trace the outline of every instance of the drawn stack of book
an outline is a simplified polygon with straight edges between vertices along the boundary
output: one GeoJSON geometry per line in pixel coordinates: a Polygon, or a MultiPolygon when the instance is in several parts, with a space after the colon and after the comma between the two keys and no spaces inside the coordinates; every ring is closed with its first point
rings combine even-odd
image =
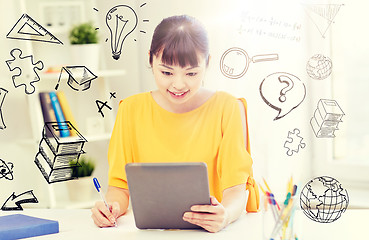
{"type": "Polygon", "coordinates": [[[80,155],[84,153],[83,148],[85,142],[87,141],[68,120],[63,122],[47,122],[44,126],[41,140],[39,144],[39,151],[36,155],[35,162],[46,180],[49,184],[51,183],[69,180],[73,179],[72,173],[74,168],[80,167],[78,160],[80,155]],[[67,138],[59,137],[61,132],[67,130],[74,136],[67,138]]]}
{"type": "Polygon", "coordinates": [[[342,122],[342,118],[345,114],[344,113],[338,104],[335,100],[324,99],[320,99],[317,105],[317,108],[314,113],[314,116],[311,118],[310,123],[314,132],[316,137],[323,138],[335,138],[335,132],[338,128],[338,123],[342,122]]]}

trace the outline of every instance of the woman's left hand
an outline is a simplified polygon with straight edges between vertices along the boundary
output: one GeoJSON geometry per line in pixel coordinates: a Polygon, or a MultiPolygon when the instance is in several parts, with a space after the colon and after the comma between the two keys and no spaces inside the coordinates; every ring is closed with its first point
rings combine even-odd
{"type": "Polygon", "coordinates": [[[211,196],[211,205],[195,205],[191,207],[191,212],[185,212],[183,216],[183,220],[193,224],[201,227],[210,232],[217,232],[221,230],[228,225],[227,220],[227,213],[225,207],[220,203],[219,203],[215,197],[211,196]]]}

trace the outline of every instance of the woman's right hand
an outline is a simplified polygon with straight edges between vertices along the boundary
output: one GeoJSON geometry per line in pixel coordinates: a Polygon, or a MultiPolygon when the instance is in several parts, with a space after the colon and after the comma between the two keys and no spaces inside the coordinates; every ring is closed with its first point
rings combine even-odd
{"type": "Polygon", "coordinates": [[[97,201],[94,206],[91,210],[92,214],[92,218],[95,224],[99,227],[110,227],[115,226],[117,219],[120,215],[120,206],[118,202],[108,203],[109,207],[109,210],[106,206],[103,201],[97,201]]]}

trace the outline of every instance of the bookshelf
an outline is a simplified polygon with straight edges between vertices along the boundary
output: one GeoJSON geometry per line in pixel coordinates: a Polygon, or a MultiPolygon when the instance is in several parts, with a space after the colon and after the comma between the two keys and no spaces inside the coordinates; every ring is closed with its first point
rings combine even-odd
{"type": "MultiPolygon", "coordinates": [[[[126,74],[124,70],[104,70],[97,73],[98,77],[96,80],[97,83],[95,88],[92,87],[92,91],[87,94],[84,94],[83,98],[74,92],[67,89],[65,91],[68,101],[72,108],[72,110],[83,108],[87,98],[91,105],[89,113],[83,112],[75,115],[79,130],[87,140],[86,144],[97,144],[101,145],[101,141],[106,146],[109,141],[114,122],[115,115],[113,111],[106,112],[103,120],[97,112],[97,108],[93,100],[98,96],[107,100],[108,104],[111,105],[111,100],[106,97],[110,90],[109,77],[122,77],[126,74]],[[90,117],[93,121],[97,119],[99,123],[104,123],[103,131],[92,133],[86,128],[87,122],[90,117]]],[[[55,90],[46,84],[40,87],[35,93],[28,97],[28,105],[32,128],[33,136],[31,141],[37,150],[41,137],[44,125],[43,115],[40,100],[38,95],[40,91],[50,91],[55,90]]],[[[58,197],[58,193],[65,191],[67,185],[62,183],[55,183],[60,186],[55,187],[53,182],[47,186],[49,202],[48,208],[87,208],[92,207],[96,199],[92,199],[84,202],[75,202],[68,199],[68,194],[61,194],[58,197]]],[[[57,73],[48,74],[44,73],[39,75],[43,81],[54,80],[55,84],[55,76],[60,75],[57,73]]],[[[87,154],[93,156],[95,155],[94,149],[86,150],[87,154]]],[[[64,137],[63,140],[67,140],[73,137],[64,137]]],[[[107,147],[103,148],[107,154],[107,147]]]]}
{"type": "MultiPolygon", "coordinates": [[[[108,106],[113,106],[115,99],[111,99],[111,80],[120,79],[126,75],[126,71],[122,69],[108,69],[104,61],[100,61],[99,69],[91,69],[97,78],[91,81],[91,87],[84,91],[76,91],[70,88],[66,83],[67,79],[62,78],[58,89],[64,92],[72,111],[78,125],[78,130],[87,141],[87,145],[91,145],[86,151],[87,155],[93,156],[98,163],[100,174],[96,173],[97,176],[101,176],[103,171],[107,173],[107,165],[106,158],[108,145],[115,118],[116,109],[110,110],[104,108],[104,117],[100,116],[95,100],[106,101],[108,106]]],[[[46,73],[46,67],[39,73],[40,81],[35,84],[36,88],[35,92],[27,96],[27,104],[32,134],[30,139],[22,140],[22,144],[25,143],[33,148],[36,154],[38,150],[42,135],[44,124],[43,114],[39,97],[39,92],[47,92],[54,91],[61,71],[46,73]]],[[[78,9],[74,7],[77,3],[79,9],[91,9],[95,4],[93,0],[77,1],[55,1],[51,2],[43,1],[39,4],[38,15],[36,13],[36,1],[31,1],[19,0],[20,11],[19,14],[28,13],[33,16],[37,16],[38,22],[52,32],[59,35],[64,43],[63,49],[68,49],[67,36],[68,27],[48,26],[46,24],[48,17],[42,14],[46,8],[52,9],[56,9],[57,4],[62,4],[65,9],[78,9]],[[52,3],[56,3],[55,7],[52,3]]],[[[45,181],[47,200],[46,208],[89,208],[93,206],[95,201],[99,199],[97,195],[93,193],[91,199],[80,202],[75,202],[69,199],[68,195],[66,182],[61,182],[49,184],[45,181]]],[[[38,43],[31,41],[22,41],[22,48],[28,53],[39,53],[38,58],[46,63],[54,63],[52,59],[45,60],[41,55],[56,55],[57,52],[48,52],[38,43]]],[[[81,18],[77,21],[84,22],[92,19],[84,14],[80,14],[73,12],[81,18]]],[[[61,59],[66,59],[67,51],[65,51],[64,56],[60,56],[61,59]]],[[[46,46],[51,49],[57,48],[51,44],[46,46]]],[[[99,57],[104,60],[104,55],[99,57]]],[[[67,140],[69,137],[63,138],[67,140]]]]}

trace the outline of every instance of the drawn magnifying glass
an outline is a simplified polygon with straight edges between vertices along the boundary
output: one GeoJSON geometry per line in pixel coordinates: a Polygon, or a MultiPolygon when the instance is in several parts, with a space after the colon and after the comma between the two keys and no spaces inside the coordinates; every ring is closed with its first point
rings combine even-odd
{"type": "Polygon", "coordinates": [[[270,54],[256,55],[251,58],[250,59],[246,51],[240,48],[235,47],[227,50],[223,54],[220,61],[220,69],[223,74],[224,75],[229,78],[235,79],[240,78],[247,72],[250,62],[257,63],[257,62],[278,60],[278,54],[270,54]]]}

